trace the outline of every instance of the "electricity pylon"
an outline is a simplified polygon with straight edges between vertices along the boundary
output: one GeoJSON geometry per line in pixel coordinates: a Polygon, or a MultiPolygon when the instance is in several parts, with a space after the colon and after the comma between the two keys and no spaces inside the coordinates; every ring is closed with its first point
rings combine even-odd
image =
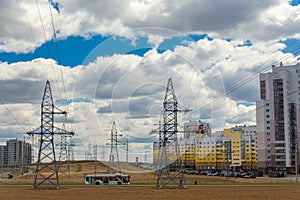
{"type": "Polygon", "coordinates": [[[119,173],[120,172],[121,172],[120,164],[119,162],[118,145],[124,145],[126,144],[118,141],[118,137],[121,137],[122,135],[123,134],[118,134],[115,121],[113,121],[111,132],[110,143],[106,144],[111,146],[111,150],[109,158],[109,166],[108,171],[115,163],[115,161],[117,165],[116,167],[119,173]],[[116,162],[115,160],[116,158],[116,162]]]}
{"type": "Polygon", "coordinates": [[[32,132],[28,132],[29,135],[36,135],[34,134],[40,135],[39,141],[39,145],[38,158],[36,164],[36,168],[34,178],[33,188],[36,188],[42,184],[48,182],[56,187],[57,189],[60,188],[59,181],[58,168],[55,155],[54,140],[54,135],[59,134],[63,135],[66,134],[70,135],[74,135],[74,133],[63,130],[54,126],[54,116],[57,115],[62,114],[66,116],[66,111],[62,111],[56,107],[54,105],[51,91],[50,82],[47,80],[42,101],[41,108],[41,126],[32,132]]]}
{"type": "Polygon", "coordinates": [[[73,147],[77,145],[75,144],[73,139],[71,137],[68,144],[68,156],[70,161],[74,161],[75,159],[74,151],[73,147]]]}
{"type": "Polygon", "coordinates": [[[157,187],[162,188],[169,184],[177,185],[178,186],[184,188],[186,187],[185,182],[180,155],[178,144],[177,135],[178,130],[177,128],[178,124],[177,119],[177,112],[189,112],[190,110],[186,109],[179,105],[177,100],[173,86],[172,79],[170,78],[167,85],[165,96],[163,104],[163,123],[160,125],[159,130],[160,137],[159,138],[159,157],[157,175],[157,187]]]}
{"type": "Polygon", "coordinates": [[[65,174],[68,177],[70,177],[70,145],[68,141],[68,138],[71,138],[73,135],[67,133],[65,128],[65,124],[63,124],[61,139],[60,143],[56,145],[59,146],[60,146],[59,163],[59,171],[61,174],[65,174]]]}

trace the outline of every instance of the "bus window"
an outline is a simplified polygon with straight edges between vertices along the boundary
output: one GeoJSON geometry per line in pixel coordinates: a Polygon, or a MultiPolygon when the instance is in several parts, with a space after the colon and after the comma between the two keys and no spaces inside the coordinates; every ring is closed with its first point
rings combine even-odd
{"type": "Polygon", "coordinates": [[[103,183],[109,183],[108,177],[105,177],[103,183]]]}

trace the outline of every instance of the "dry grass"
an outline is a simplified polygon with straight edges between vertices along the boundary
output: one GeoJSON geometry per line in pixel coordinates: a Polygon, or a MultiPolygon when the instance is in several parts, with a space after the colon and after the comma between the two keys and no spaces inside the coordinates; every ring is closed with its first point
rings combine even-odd
{"type": "MultiPolygon", "coordinates": [[[[218,177],[204,176],[190,175],[186,175],[186,185],[194,185],[196,181],[198,185],[265,185],[263,184],[272,185],[278,184],[291,185],[295,183],[288,180],[264,178],[250,179],[234,178],[218,177]]],[[[86,161],[76,161],[71,163],[70,168],[70,178],[64,174],[60,174],[60,182],[62,185],[71,184],[81,185],[84,184],[84,175],[94,173],[94,163],[86,161]]],[[[131,183],[134,185],[140,184],[144,185],[146,184],[151,185],[155,185],[156,181],[156,177],[154,171],[149,171],[138,168],[131,164],[125,164],[124,162],[122,167],[128,170],[123,172],[129,174],[131,177],[131,183]]],[[[20,176],[10,180],[6,179],[2,179],[2,184],[15,184],[32,184],[33,180],[33,174],[26,176],[20,176]]],[[[107,172],[107,166],[99,161],[97,164],[97,172],[101,173],[107,172]]],[[[34,166],[31,167],[34,169],[34,166]]]]}
{"type": "Polygon", "coordinates": [[[195,199],[211,199],[234,200],[238,199],[249,200],[255,199],[257,200],[261,199],[266,200],[287,200],[285,199],[294,200],[299,199],[300,190],[299,186],[259,186],[261,187],[253,186],[191,186],[186,189],[157,189],[152,186],[65,186],[60,189],[48,189],[44,187],[41,187],[37,189],[33,189],[29,186],[2,186],[0,189],[0,199],[7,199],[11,200],[20,199],[26,200],[27,199],[41,199],[45,200],[62,199],[66,200],[89,199],[120,199],[124,200],[131,199],[170,199],[174,200],[181,199],[186,199],[190,200],[195,199]]]}
{"type": "MultiPolygon", "coordinates": [[[[153,171],[151,172],[136,168],[135,166],[127,166],[127,174],[131,174],[131,186],[90,186],[84,185],[84,173],[94,173],[94,162],[77,162],[71,163],[71,178],[60,174],[61,189],[55,190],[52,186],[46,185],[42,185],[36,189],[32,189],[33,175],[16,177],[11,180],[2,180],[2,186],[0,186],[0,199],[62,199],[66,200],[71,199],[135,199],[213,199],[241,199],[245,200],[252,199],[298,199],[300,194],[300,185],[295,186],[295,183],[287,180],[262,178],[252,179],[230,178],[190,175],[186,175],[187,189],[159,189],[155,188],[156,178],[153,171]],[[198,186],[192,186],[196,181],[198,186]]],[[[107,167],[101,163],[97,163],[97,172],[107,172],[107,167]]]]}

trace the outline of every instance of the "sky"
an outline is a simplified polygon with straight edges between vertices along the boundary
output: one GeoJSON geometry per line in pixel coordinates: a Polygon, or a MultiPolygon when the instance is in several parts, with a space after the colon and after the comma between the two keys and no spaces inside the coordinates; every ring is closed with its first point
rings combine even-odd
{"type": "MultiPolygon", "coordinates": [[[[130,160],[134,161],[136,156],[143,160],[145,152],[151,160],[152,143],[156,138],[148,133],[157,126],[163,106],[164,94],[168,79],[172,78],[176,95],[181,105],[193,111],[178,115],[180,129],[184,122],[199,120],[211,123],[214,131],[239,125],[256,125],[255,102],[259,100],[259,74],[269,72],[273,64],[296,65],[300,52],[300,1],[278,0],[255,0],[251,1],[219,0],[214,1],[208,0],[133,0],[129,1],[105,0],[100,1],[92,0],[87,1],[69,0],[17,0],[15,1],[0,1],[0,119],[0,144],[11,138],[23,138],[25,132],[40,126],[40,106],[46,81],[50,81],[55,105],[68,111],[68,119],[56,118],[56,125],[61,126],[64,121],[68,130],[72,130],[77,134],[74,138],[77,159],[84,159],[86,151],[96,144],[98,145],[98,156],[108,159],[109,153],[109,140],[112,121],[116,121],[118,130],[125,138],[129,138],[130,160]]],[[[125,148],[120,146],[121,159],[124,159],[125,148]]]]}

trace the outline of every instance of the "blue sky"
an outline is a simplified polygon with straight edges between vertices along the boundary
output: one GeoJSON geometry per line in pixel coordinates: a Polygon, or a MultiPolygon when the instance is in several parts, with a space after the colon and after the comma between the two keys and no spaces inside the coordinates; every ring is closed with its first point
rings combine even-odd
{"type": "Polygon", "coordinates": [[[300,4],[300,0],[293,0],[289,2],[291,3],[290,4],[294,6],[296,6],[300,4]]]}
{"type": "MultiPolygon", "coordinates": [[[[59,64],[72,67],[83,64],[85,65],[89,63],[87,62],[93,61],[99,56],[110,56],[114,54],[134,54],[139,56],[143,56],[147,52],[153,48],[153,46],[147,42],[147,38],[143,37],[139,37],[135,40],[135,44],[132,44],[132,40],[121,37],[115,36],[107,37],[99,35],[95,35],[88,38],[77,36],[71,36],[64,39],[58,40],[56,44],[53,40],[49,41],[43,44],[32,52],[27,53],[1,52],[0,57],[1,61],[11,63],[22,61],[29,61],[38,58],[51,58],[57,61],[59,64]],[[94,48],[97,48],[96,55],[90,55],[91,57],[88,61],[84,59],[91,53],[94,48]],[[59,57],[56,49],[57,44],[59,51],[59,57]],[[102,46],[101,45],[102,42],[106,42],[106,44],[102,46]],[[96,47],[100,44],[100,48],[96,47]]],[[[193,35],[181,36],[175,36],[169,39],[165,39],[158,47],[158,51],[162,54],[165,50],[169,50],[173,51],[176,45],[186,46],[189,42],[193,41],[197,41],[200,39],[206,38],[208,36],[205,34],[191,34],[193,35]]]]}
{"type": "MultiPolygon", "coordinates": [[[[51,58],[55,60],[61,65],[73,67],[82,64],[86,65],[88,62],[93,61],[99,56],[110,56],[114,54],[134,54],[139,56],[143,56],[147,52],[153,48],[153,46],[147,42],[147,38],[143,37],[138,38],[133,46],[132,40],[119,37],[105,37],[100,35],[96,35],[87,39],[79,36],[71,36],[65,39],[56,41],[58,42],[56,43],[52,40],[43,44],[32,52],[26,53],[11,53],[1,52],[0,55],[1,61],[11,63],[22,61],[29,61],[38,58],[51,58]],[[91,56],[91,60],[83,62],[93,49],[97,47],[99,44],[101,49],[98,48],[96,54],[91,56]],[[105,40],[109,40],[109,43],[102,46],[101,45],[105,40]],[[59,53],[59,59],[56,49],[56,45],[58,45],[59,53]],[[102,50],[101,47],[104,47],[102,50]]],[[[194,34],[186,36],[175,36],[169,39],[165,39],[158,47],[158,51],[162,54],[165,50],[169,50],[173,51],[176,45],[185,46],[190,42],[194,42],[205,38],[214,39],[209,37],[205,34],[194,34]]],[[[298,49],[300,45],[300,40],[298,39],[290,38],[281,42],[288,46],[282,50],[285,53],[292,53],[297,57],[300,53],[298,49]]],[[[250,40],[245,40],[243,44],[239,44],[238,46],[251,46],[252,44],[250,40]]],[[[227,38],[227,41],[232,40],[227,38]]]]}

